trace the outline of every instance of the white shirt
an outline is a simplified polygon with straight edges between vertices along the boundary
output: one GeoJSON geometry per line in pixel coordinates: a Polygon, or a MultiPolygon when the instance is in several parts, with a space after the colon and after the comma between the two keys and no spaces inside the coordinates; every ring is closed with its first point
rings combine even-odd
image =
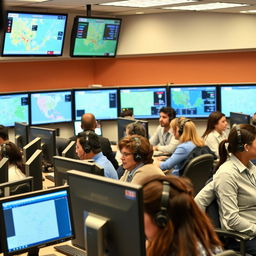
{"type": "Polygon", "coordinates": [[[8,176],[9,176],[8,180],[10,181],[14,181],[19,180],[25,178],[26,178],[25,174],[23,174],[21,170],[15,165],[9,165],[8,172],[8,176]]]}

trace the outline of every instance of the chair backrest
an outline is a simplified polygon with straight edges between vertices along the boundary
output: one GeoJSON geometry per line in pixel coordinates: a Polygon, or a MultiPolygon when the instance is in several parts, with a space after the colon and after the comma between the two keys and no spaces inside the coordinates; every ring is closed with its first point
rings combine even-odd
{"type": "Polygon", "coordinates": [[[219,210],[217,200],[217,198],[215,198],[211,203],[210,205],[206,207],[206,213],[211,220],[215,228],[221,228],[220,218],[219,214],[219,210]]]}
{"type": "Polygon", "coordinates": [[[213,168],[214,158],[212,154],[203,154],[192,159],[187,165],[184,170],[183,175],[184,176],[190,179],[194,187],[195,196],[203,187],[204,187],[207,181],[211,177],[213,172],[213,168]]]}
{"type": "Polygon", "coordinates": [[[225,251],[224,251],[220,253],[215,255],[216,256],[237,256],[238,255],[235,251],[231,250],[227,250],[225,251]]]}

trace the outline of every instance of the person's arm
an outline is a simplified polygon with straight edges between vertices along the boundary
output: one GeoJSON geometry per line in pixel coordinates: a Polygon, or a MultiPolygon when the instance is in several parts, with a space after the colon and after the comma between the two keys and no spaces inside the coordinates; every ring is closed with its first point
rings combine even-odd
{"type": "Polygon", "coordinates": [[[239,187],[234,177],[233,177],[228,173],[224,172],[219,175],[216,174],[214,178],[216,195],[217,195],[221,209],[222,214],[223,222],[222,222],[227,230],[232,230],[247,234],[247,235],[256,236],[256,224],[251,223],[247,218],[241,217],[239,213],[238,200],[239,187]],[[226,224],[228,226],[225,226],[225,222],[226,224]]]}
{"type": "Polygon", "coordinates": [[[157,146],[157,150],[165,153],[169,153],[172,154],[175,150],[176,148],[179,144],[180,143],[178,139],[177,141],[173,135],[172,136],[170,142],[168,145],[162,146],[161,145],[157,146]]]}
{"type": "Polygon", "coordinates": [[[158,145],[160,143],[159,136],[161,127],[157,127],[157,128],[155,132],[151,138],[149,140],[150,144],[154,146],[158,145]]]}

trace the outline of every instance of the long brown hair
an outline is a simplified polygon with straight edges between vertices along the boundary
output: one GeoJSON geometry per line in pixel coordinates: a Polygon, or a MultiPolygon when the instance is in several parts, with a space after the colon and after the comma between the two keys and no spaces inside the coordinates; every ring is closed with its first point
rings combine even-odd
{"type": "Polygon", "coordinates": [[[208,217],[198,208],[192,196],[192,186],[188,180],[170,175],[168,176],[156,176],[148,181],[144,180],[143,196],[144,204],[144,211],[154,219],[155,215],[161,209],[161,201],[163,186],[163,181],[167,181],[170,185],[168,212],[168,223],[158,234],[155,240],[149,241],[147,249],[147,256],[166,256],[170,255],[183,256],[191,255],[192,256],[196,256],[200,255],[198,244],[200,243],[206,251],[208,256],[212,255],[211,253],[216,247],[221,246],[221,244],[208,217]]]}

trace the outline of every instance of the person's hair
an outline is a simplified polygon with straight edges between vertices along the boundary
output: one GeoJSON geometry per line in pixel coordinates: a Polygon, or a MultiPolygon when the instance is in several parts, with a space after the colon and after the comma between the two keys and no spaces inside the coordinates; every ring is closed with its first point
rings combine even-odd
{"type": "Polygon", "coordinates": [[[124,117],[122,118],[127,117],[133,117],[133,111],[130,109],[125,109],[120,113],[120,117],[124,117]]]}
{"type": "Polygon", "coordinates": [[[0,137],[4,140],[8,140],[9,139],[8,132],[8,128],[3,125],[0,125],[0,137]]]}
{"type": "Polygon", "coordinates": [[[95,132],[91,131],[85,131],[87,132],[82,132],[77,135],[77,140],[78,138],[79,142],[83,148],[84,149],[89,147],[90,150],[95,154],[97,154],[101,152],[101,145],[99,139],[99,137],[95,132]]]}
{"type": "Polygon", "coordinates": [[[9,164],[17,166],[23,173],[24,171],[24,166],[22,158],[22,154],[19,149],[18,146],[13,143],[9,141],[7,142],[6,142],[1,145],[0,146],[0,159],[4,158],[2,157],[6,157],[8,158],[8,162],[9,164]]]}
{"type": "Polygon", "coordinates": [[[161,112],[167,114],[169,117],[169,121],[173,120],[172,119],[176,118],[176,112],[173,108],[169,107],[162,107],[159,112],[160,114],[161,112]]]}
{"type": "Polygon", "coordinates": [[[124,147],[128,149],[134,154],[136,153],[140,155],[141,157],[141,162],[145,164],[149,164],[153,163],[153,157],[152,159],[153,153],[153,148],[148,139],[142,136],[138,135],[130,135],[132,136],[127,136],[120,140],[118,144],[119,150],[121,151],[124,147]]]}
{"type": "Polygon", "coordinates": [[[88,113],[84,114],[81,118],[81,127],[84,131],[88,131],[89,130],[94,131],[94,130],[97,125],[96,119],[95,116],[91,113],[88,113]]]}
{"type": "Polygon", "coordinates": [[[228,139],[223,140],[219,145],[219,152],[220,158],[217,168],[216,166],[216,170],[227,160],[228,154],[229,153],[235,154],[239,152],[241,152],[241,146],[245,144],[251,145],[252,143],[256,138],[256,127],[253,126],[248,124],[240,124],[239,127],[240,135],[237,130],[237,126],[233,127],[229,134],[228,139]],[[226,149],[226,143],[228,143],[228,147],[226,149]]]}
{"type": "Polygon", "coordinates": [[[144,126],[139,122],[133,122],[135,123],[131,123],[126,126],[126,130],[128,131],[128,135],[140,135],[144,137],[146,137],[146,130],[144,126]]]}
{"type": "Polygon", "coordinates": [[[179,138],[179,141],[182,143],[186,142],[191,141],[197,146],[204,146],[205,144],[202,138],[201,139],[197,132],[196,127],[193,121],[184,117],[179,117],[181,118],[176,118],[172,120],[171,124],[171,128],[174,130],[178,129],[183,131],[179,138]]]}
{"type": "Polygon", "coordinates": [[[207,122],[207,126],[205,131],[203,135],[202,134],[203,139],[205,137],[214,130],[215,130],[215,125],[217,125],[220,119],[226,115],[218,111],[214,111],[216,112],[212,112],[209,116],[207,122]]]}
{"type": "Polygon", "coordinates": [[[167,212],[168,221],[166,226],[162,228],[155,239],[149,242],[147,249],[147,256],[151,256],[160,255],[158,256],[169,255],[183,256],[187,255],[196,256],[200,255],[199,245],[200,243],[207,253],[206,255],[212,255],[212,251],[221,245],[217,235],[214,231],[214,228],[206,214],[201,211],[194,201],[192,194],[192,186],[187,179],[180,177],[176,177],[172,175],[164,176],[157,176],[144,179],[143,193],[144,211],[151,216],[152,220],[155,221],[156,214],[161,210],[163,185],[163,181],[167,181],[170,185],[169,198],[167,212]]]}

